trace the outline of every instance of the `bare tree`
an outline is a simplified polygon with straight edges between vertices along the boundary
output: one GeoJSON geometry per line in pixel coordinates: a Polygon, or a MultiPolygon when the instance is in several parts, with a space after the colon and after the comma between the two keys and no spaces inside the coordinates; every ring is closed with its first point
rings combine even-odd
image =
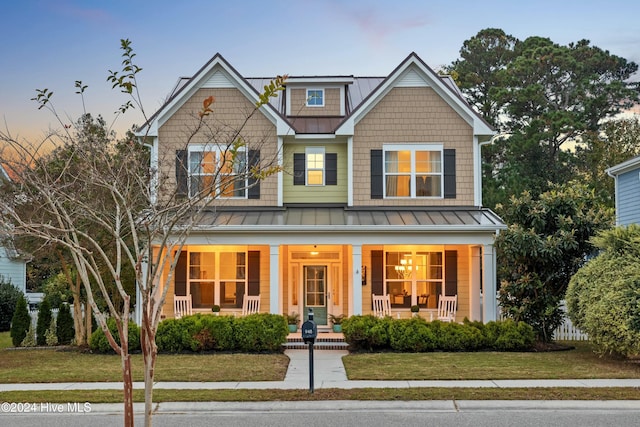
{"type": "MultiPolygon", "coordinates": [[[[52,92],[46,89],[37,91],[36,102],[53,113],[62,126],[62,131],[50,134],[45,144],[33,144],[13,138],[8,131],[0,133],[5,149],[3,160],[16,179],[11,190],[0,195],[1,225],[17,236],[26,235],[65,249],[69,254],[87,295],[87,301],[111,346],[121,358],[124,389],[124,425],[133,426],[133,408],[131,358],[128,349],[128,325],[131,309],[131,296],[122,277],[126,267],[134,270],[141,314],[141,345],[144,363],[145,397],[145,425],[151,426],[154,372],[157,354],[155,338],[163,306],[181,250],[187,237],[205,213],[221,202],[229,192],[248,187],[280,170],[277,156],[260,158],[258,162],[247,162],[248,153],[271,141],[260,139],[256,141],[245,135],[244,130],[259,110],[266,107],[271,97],[277,96],[285,80],[285,76],[274,79],[264,90],[253,107],[237,125],[220,124],[212,108],[216,101],[212,96],[203,100],[201,109],[195,112],[181,143],[186,148],[191,141],[209,144],[223,154],[215,169],[215,175],[184,196],[178,187],[166,182],[167,175],[149,167],[147,150],[143,149],[146,139],[118,141],[106,136],[107,144],[80,142],[52,104],[52,92]],[[115,321],[117,335],[112,334],[107,326],[107,316],[115,321]],[[98,296],[107,307],[103,312],[96,302],[98,296]]],[[[109,80],[131,98],[119,110],[123,113],[134,107],[144,112],[136,78],[141,69],[132,61],[135,56],[128,40],[122,40],[123,66],[121,73],[110,71],[109,80]]],[[[87,87],[76,82],[81,96],[87,87]]]]}

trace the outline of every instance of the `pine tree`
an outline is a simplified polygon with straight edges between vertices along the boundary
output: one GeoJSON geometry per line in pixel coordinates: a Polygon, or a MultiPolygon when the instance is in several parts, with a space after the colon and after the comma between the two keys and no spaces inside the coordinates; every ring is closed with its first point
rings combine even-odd
{"type": "Polygon", "coordinates": [[[75,336],[74,322],[68,305],[64,303],[60,305],[57,320],[57,336],[59,344],[64,345],[69,345],[73,340],[75,336]]]}
{"type": "Polygon", "coordinates": [[[55,318],[52,317],[49,327],[46,332],[45,337],[46,345],[49,346],[53,346],[58,345],[58,338],[56,332],[56,322],[55,318]]]}
{"type": "Polygon", "coordinates": [[[51,307],[49,302],[47,298],[45,298],[40,305],[38,312],[38,317],[36,327],[36,341],[37,345],[42,346],[46,345],[46,332],[50,325],[52,316],[51,307]]]}
{"type": "Polygon", "coordinates": [[[31,318],[27,306],[27,302],[23,294],[18,298],[12,319],[10,335],[11,335],[13,345],[17,347],[21,344],[27,334],[31,324],[31,318]]]}
{"type": "Polygon", "coordinates": [[[34,347],[36,344],[35,334],[35,330],[33,326],[33,323],[30,322],[30,326],[27,333],[25,337],[20,344],[20,346],[25,347],[34,347]]]}

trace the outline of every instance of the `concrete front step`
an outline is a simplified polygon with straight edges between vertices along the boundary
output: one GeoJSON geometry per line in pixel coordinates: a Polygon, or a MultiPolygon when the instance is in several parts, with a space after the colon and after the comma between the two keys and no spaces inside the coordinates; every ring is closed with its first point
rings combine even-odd
{"type": "MultiPolygon", "coordinates": [[[[344,341],[344,337],[342,333],[324,332],[319,332],[314,345],[314,350],[344,350],[348,349],[348,344],[344,341]]],[[[304,349],[308,349],[309,345],[303,342],[300,331],[295,333],[290,333],[287,338],[287,342],[282,347],[286,350],[291,350],[295,349],[299,350],[304,349]]]]}

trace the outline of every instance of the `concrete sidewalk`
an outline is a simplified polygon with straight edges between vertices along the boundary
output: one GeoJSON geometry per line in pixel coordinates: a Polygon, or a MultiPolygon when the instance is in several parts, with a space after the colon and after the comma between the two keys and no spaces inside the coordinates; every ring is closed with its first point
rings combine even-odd
{"type": "MultiPolygon", "coordinates": [[[[314,352],[314,389],[331,388],[345,389],[368,388],[399,388],[422,387],[469,388],[533,388],[556,387],[640,387],[640,379],[577,379],[555,380],[503,380],[439,381],[348,381],[341,357],[349,353],[344,350],[324,350],[314,352]]],[[[234,382],[156,382],[154,389],[309,389],[309,350],[288,350],[284,353],[291,359],[284,381],[234,382]]],[[[46,383],[24,384],[0,384],[0,392],[7,391],[70,390],[122,389],[122,382],[102,382],[100,383],[46,383]]],[[[144,382],[134,382],[134,389],[144,389],[144,382]]]]}

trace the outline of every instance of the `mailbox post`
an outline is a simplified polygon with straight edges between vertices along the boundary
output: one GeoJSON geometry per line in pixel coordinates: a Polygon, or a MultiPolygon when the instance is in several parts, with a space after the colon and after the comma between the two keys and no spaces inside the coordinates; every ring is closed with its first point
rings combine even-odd
{"type": "Polygon", "coordinates": [[[317,326],[313,319],[314,319],[313,309],[309,307],[308,320],[303,323],[302,328],[302,335],[303,341],[309,345],[309,376],[310,374],[309,383],[310,393],[314,393],[314,346],[315,340],[317,336],[317,326]]]}

